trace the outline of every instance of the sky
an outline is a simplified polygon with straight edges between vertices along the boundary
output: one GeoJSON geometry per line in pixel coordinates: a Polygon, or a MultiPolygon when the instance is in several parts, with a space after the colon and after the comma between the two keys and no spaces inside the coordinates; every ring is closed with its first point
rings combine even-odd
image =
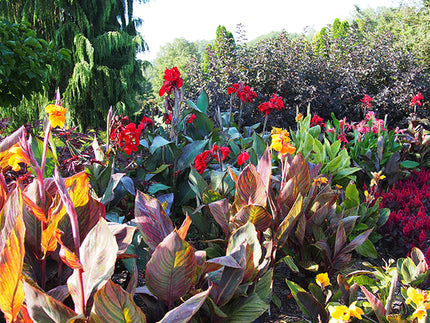
{"type": "Polygon", "coordinates": [[[243,24],[247,39],[251,40],[261,35],[267,34],[273,31],[280,31],[284,30],[291,33],[302,33],[308,28],[318,30],[322,27],[333,22],[336,17],[342,20],[351,18],[354,11],[354,5],[358,5],[362,9],[382,7],[399,7],[399,0],[264,0],[150,0],[143,4],[134,3],[134,16],[144,21],[138,30],[149,47],[149,51],[139,57],[148,60],[153,60],[162,46],[172,42],[176,38],[184,38],[190,41],[205,40],[214,40],[218,25],[223,25],[236,36],[237,24],[243,24]]]}

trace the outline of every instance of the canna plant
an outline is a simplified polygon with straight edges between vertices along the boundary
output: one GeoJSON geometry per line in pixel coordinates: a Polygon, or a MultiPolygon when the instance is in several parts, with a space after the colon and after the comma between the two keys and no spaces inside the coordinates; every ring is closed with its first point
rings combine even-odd
{"type": "Polygon", "coordinates": [[[2,202],[1,208],[0,281],[1,290],[0,307],[8,322],[15,322],[110,321],[121,322],[118,318],[126,318],[132,314],[137,323],[144,321],[144,315],[132,299],[132,285],[129,293],[111,282],[110,277],[112,276],[117,258],[124,253],[131,241],[135,228],[116,224],[108,225],[105,219],[105,211],[103,205],[91,197],[88,177],[84,172],[65,179],[61,178],[56,167],[53,178],[45,177],[51,128],[55,121],[60,121],[56,125],[62,127],[64,121],[61,116],[49,110],[50,119],[47,123],[40,162],[36,158],[22,128],[2,142],[2,158],[6,157],[15,167],[29,167],[35,175],[34,179],[26,188],[19,181],[7,187],[3,177],[0,177],[2,202]],[[67,307],[63,302],[70,295],[75,308],[67,307]]]}

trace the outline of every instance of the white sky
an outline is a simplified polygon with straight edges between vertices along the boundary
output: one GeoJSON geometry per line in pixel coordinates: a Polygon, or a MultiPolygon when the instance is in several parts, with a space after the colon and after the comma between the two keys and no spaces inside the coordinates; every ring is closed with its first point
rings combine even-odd
{"type": "Polygon", "coordinates": [[[176,38],[184,38],[190,41],[215,39],[217,25],[223,25],[236,36],[236,26],[240,23],[245,26],[247,39],[251,40],[259,36],[275,31],[285,30],[289,32],[302,33],[307,26],[313,27],[317,30],[324,26],[333,22],[335,18],[349,19],[354,11],[354,5],[357,4],[361,9],[376,8],[381,6],[394,7],[399,7],[399,0],[260,0],[151,0],[143,4],[134,3],[134,15],[143,19],[143,23],[139,30],[150,49],[141,59],[153,60],[161,47],[171,42],[176,38]]]}

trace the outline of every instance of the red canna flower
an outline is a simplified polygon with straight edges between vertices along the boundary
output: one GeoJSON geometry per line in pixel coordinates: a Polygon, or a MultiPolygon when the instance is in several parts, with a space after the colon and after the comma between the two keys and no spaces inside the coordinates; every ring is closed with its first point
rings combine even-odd
{"type": "Polygon", "coordinates": [[[164,116],[164,120],[165,124],[167,124],[171,123],[172,119],[172,114],[170,113],[166,114],[165,112],[164,116]]]}
{"type": "Polygon", "coordinates": [[[236,84],[232,84],[232,86],[228,88],[228,93],[229,95],[235,93],[239,99],[243,102],[252,102],[252,100],[258,95],[254,92],[253,92],[249,86],[245,86],[244,83],[234,83],[236,84]]]}
{"type": "Polygon", "coordinates": [[[258,108],[260,112],[264,114],[266,116],[272,112],[274,110],[280,111],[280,110],[285,108],[284,104],[282,100],[282,97],[275,94],[273,94],[271,99],[267,102],[262,103],[258,108]]]}
{"type": "Polygon", "coordinates": [[[249,160],[249,153],[245,151],[244,151],[238,156],[237,161],[238,165],[240,166],[244,164],[245,162],[245,161],[249,160]]]}
{"type": "Polygon", "coordinates": [[[144,117],[141,121],[138,127],[141,130],[145,129],[147,125],[153,125],[153,120],[147,117],[144,117]]]}
{"type": "Polygon", "coordinates": [[[410,106],[420,106],[422,105],[421,100],[423,100],[423,97],[421,93],[419,93],[413,97],[411,101],[410,106]]]}
{"type": "Polygon", "coordinates": [[[224,161],[226,157],[230,154],[230,149],[227,147],[222,147],[215,145],[214,145],[211,151],[212,151],[213,157],[219,162],[218,154],[220,154],[221,158],[221,161],[224,161]]]}
{"type": "Polygon", "coordinates": [[[363,103],[362,107],[364,108],[362,109],[366,109],[371,107],[371,105],[370,101],[372,101],[372,98],[368,95],[366,94],[363,99],[361,99],[362,104],[363,103]]]}
{"type": "Polygon", "coordinates": [[[194,160],[194,166],[199,173],[200,174],[202,174],[206,168],[207,167],[207,163],[212,159],[212,154],[211,150],[207,150],[202,153],[196,156],[194,160]]]}
{"type": "Polygon", "coordinates": [[[179,71],[177,67],[176,66],[171,69],[170,70],[166,68],[164,77],[164,81],[162,86],[159,92],[159,96],[163,96],[166,93],[170,95],[174,89],[178,89],[182,87],[183,85],[183,80],[179,71]]]}
{"type": "Polygon", "coordinates": [[[188,119],[187,122],[188,124],[192,124],[195,119],[197,118],[195,114],[191,114],[188,119]]]}

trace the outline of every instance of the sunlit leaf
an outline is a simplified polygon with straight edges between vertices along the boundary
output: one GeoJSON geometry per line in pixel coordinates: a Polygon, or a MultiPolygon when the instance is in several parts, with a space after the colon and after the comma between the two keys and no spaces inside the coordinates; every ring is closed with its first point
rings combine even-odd
{"type": "MultiPolygon", "coordinates": [[[[99,219],[105,217],[105,209],[104,205],[92,198],[89,189],[89,180],[87,174],[82,172],[65,179],[64,180],[65,185],[75,208],[78,220],[80,241],[83,241],[90,230],[98,223],[99,219]]],[[[75,247],[73,237],[69,216],[63,216],[57,225],[59,229],[64,232],[62,239],[64,243],[70,250],[74,251],[75,247]]]]}
{"type": "Polygon", "coordinates": [[[235,203],[239,209],[247,205],[252,204],[260,205],[264,207],[266,206],[267,196],[266,187],[265,187],[261,178],[253,164],[249,164],[239,175],[236,184],[235,199],[235,203]]]}
{"type": "Polygon", "coordinates": [[[64,245],[61,239],[62,232],[61,231],[57,229],[55,233],[55,236],[57,241],[61,246],[59,253],[59,255],[62,261],[68,266],[73,269],[83,269],[82,265],[78,256],[64,245]]]}
{"type": "Polygon", "coordinates": [[[157,246],[151,258],[147,264],[146,273],[146,283],[150,291],[155,295],[165,301],[168,305],[172,305],[176,299],[182,296],[190,289],[196,269],[196,260],[194,250],[185,240],[181,239],[176,231],[173,231],[157,246]]]}
{"type": "Polygon", "coordinates": [[[293,206],[290,210],[288,214],[283,220],[281,224],[279,226],[277,231],[276,232],[276,240],[278,241],[278,245],[281,246],[284,244],[288,237],[288,235],[291,231],[298,219],[300,214],[301,214],[303,206],[303,198],[300,194],[296,200],[293,206]]]}
{"type": "Polygon", "coordinates": [[[257,236],[257,232],[254,225],[249,222],[235,230],[230,237],[229,240],[226,252],[227,255],[232,253],[236,248],[246,242],[250,245],[253,251],[254,265],[256,269],[259,264],[260,259],[262,255],[261,245],[257,236]]]}
{"type": "Polygon", "coordinates": [[[67,322],[71,319],[77,317],[76,313],[61,302],[57,300],[40,290],[36,288],[25,282],[24,281],[24,286],[25,296],[28,312],[31,318],[35,322],[53,323],[62,322],[67,322]]]}
{"type": "Polygon", "coordinates": [[[186,322],[190,321],[192,317],[201,307],[205,301],[209,294],[212,286],[205,291],[199,293],[190,298],[179,306],[169,311],[163,318],[159,323],[169,323],[186,322]]]}
{"type": "Polygon", "coordinates": [[[135,202],[135,217],[138,228],[146,244],[153,250],[154,250],[161,241],[172,232],[174,228],[172,222],[165,212],[159,200],[137,190],[135,202]]]}
{"type": "Polygon", "coordinates": [[[185,238],[187,234],[192,221],[191,220],[187,213],[185,220],[182,225],[178,230],[177,232],[179,236],[181,239],[185,239],[185,238]]]}
{"type": "Polygon", "coordinates": [[[256,230],[264,232],[270,225],[272,221],[272,215],[263,207],[259,205],[247,205],[239,210],[239,211],[234,217],[233,222],[241,226],[248,222],[248,221],[254,224],[256,230]]]}
{"type": "Polygon", "coordinates": [[[268,189],[269,189],[270,185],[270,181],[272,173],[271,151],[269,147],[267,147],[264,153],[258,162],[257,171],[260,175],[264,186],[268,189]]]}
{"type": "Polygon", "coordinates": [[[16,188],[9,196],[9,197],[0,213],[0,225],[2,225],[0,235],[0,308],[3,312],[7,320],[11,321],[17,317],[24,300],[24,294],[23,285],[21,280],[25,251],[24,243],[25,229],[24,223],[22,217],[22,210],[23,206],[21,197],[19,192],[16,188]]]}
{"type": "Polygon", "coordinates": [[[383,322],[383,317],[385,317],[386,313],[386,312],[385,308],[383,304],[377,297],[367,290],[364,286],[359,286],[366,297],[377,317],[379,322],[383,322]]]}
{"type": "Polygon", "coordinates": [[[307,162],[305,158],[299,153],[293,158],[293,159],[287,170],[286,181],[295,176],[297,180],[296,184],[298,192],[304,196],[308,191],[311,185],[309,167],[307,162]]]}
{"type": "Polygon", "coordinates": [[[120,286],[115,284],[109,279],[105,285],[98,291],[96,293],[94,297],[94,304],[92,309],[91,318],[95,323],[109,322],[122,323],[146,323],[146,317],[142,311],[135,303],[132,296],[123,290],[120,286]]]}
{"type": "MultiPolygon", "coordinates": [[[[105,220],[102,217],[97,224],[92,228],[83,242],[79,250],[80,252],[79,256],[84,270],[82,274],[83,280],[85,301],[87,302],[91,295],[103,286],[113,274],[118,251],[118,247],[116,241],[105,220]]],[[[79,280],[79,271],[77,268],[67,282],[70,292],[75,304],[75,310],[79,312],[82,307],[79,280]]],[[[78,313],[82,315],[87,313],[78,313]]]]}
{"type": "Polygon", "coordinates": [[[125,253],[128,247],[132,242],[134,233],[136,229],[136,227],[131,226],[124,224],[120,224],[116,223],[108,222],[108,227],[114,236],[116,240],[118,247],[118,253],[121,254],[125,253]]]}

